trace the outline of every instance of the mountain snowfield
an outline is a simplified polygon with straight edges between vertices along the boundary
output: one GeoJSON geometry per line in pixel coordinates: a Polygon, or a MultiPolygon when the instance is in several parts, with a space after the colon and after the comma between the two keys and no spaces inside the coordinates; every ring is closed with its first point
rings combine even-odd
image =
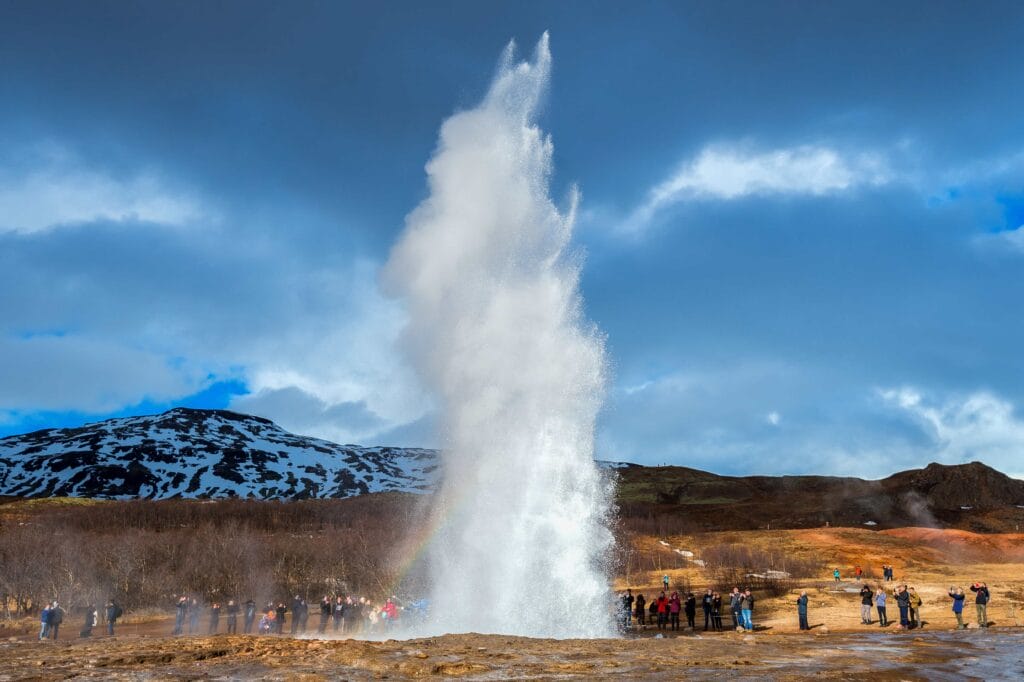
{"type": "Polygon", "coordinates": [[[376,492],[427,492],[433,489],[439,474],[436,450],[343,445],[288,433],[267,419],[227,411],[177,408],[158,415],[113,419],[74,428],[50,429],[0,439],[0,495],[24,497],[70,496],[119,499],[143,498],[248,497],[266,499],[337,498],[376,492]]]}

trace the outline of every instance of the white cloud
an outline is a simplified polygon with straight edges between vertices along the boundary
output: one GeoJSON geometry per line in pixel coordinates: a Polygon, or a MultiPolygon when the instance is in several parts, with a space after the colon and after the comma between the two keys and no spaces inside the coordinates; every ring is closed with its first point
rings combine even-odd
{"type": "Polygon", "coordinates": [[[770,425],[774,426],[778,426],[780,422],[781,418],[780,413],[773,411],[766,416],[766,420],[770,425]]]}
{"type": "Polygon", "coordinates": [[[683,163],[674,174],[650,190],[644,203],[635,210],[624,225],[627,232],[639,232],[646,228],[658,212],[672,205],[686,200],[705,199],[731,200],[753,195],[821,195],[841,192],[865,185],[880,185],[889,182],[891,176],[885,158],[877,154],[845,155],[834,148],[808,145],[765,152],[756,152],[729,146],[708,146],[695,159],[683,163]]]}
{"type": "Polygon", "coordinates": [[[942,463],[957,463],[978,460],[1016,477],[1024,477],[1024,421],[1017,416],[1013,405],[986,391],[981,391],[940,402],[926,397],[913,387],[882,390],[879,395],[888,404],[910,414],[924,427],[932,441],[932,454],[942,463]]]}
{"type": "Polygon", "coordinates": [[[1014,254],[1024,254],[1024,224],[1015,229],[980,235],[974,239],[974,244],[980,251],[1003,253],[1008,251],[1014,254]]]}
{"type": "Polygon", "coordinates": [[[65,150],[49,147],[44,154],[36,154],[25,167],[13,170],[0,171],[0,232],[37,233],[66,225],[81,224],[100,220],[115,221],[128,220],[176,225],[211,216],[209,211],[195,198],[182,191],[171,189],[159,174],[149,170],[144,170],[122,177],[84,166],[65,150]]]}

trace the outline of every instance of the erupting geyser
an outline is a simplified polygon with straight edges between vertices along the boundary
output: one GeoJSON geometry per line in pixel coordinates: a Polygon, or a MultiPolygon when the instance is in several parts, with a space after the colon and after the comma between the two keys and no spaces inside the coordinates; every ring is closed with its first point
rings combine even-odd
{"type": "Polygon", "coordinates": [[[605,365],[601,335],[583,316],[578,285],[579,261],[567,252],[577,201],[575,191],[563,213],[548,196],[553,145],[533,121],[549,79],[551,60],[546,33],[538,44],[532,62],[515,63],[514,44],[507,47],[486,97],[476,108],[453,115],[442,125],[438,147],[427,167],[430,196],[407,217],[406,230],[386,266],[385,283],[406,302],[410,319],[405,335],[417,368],[441,401],[444,474],[436,520],[438,528],[429,556],[433,588],[429,632],[489,632],[544,637],[600,637],[614,634],[605,561],[613,540],[606,524],[610,495],[592,458],[595,421],[603,396],[605,365]]]}

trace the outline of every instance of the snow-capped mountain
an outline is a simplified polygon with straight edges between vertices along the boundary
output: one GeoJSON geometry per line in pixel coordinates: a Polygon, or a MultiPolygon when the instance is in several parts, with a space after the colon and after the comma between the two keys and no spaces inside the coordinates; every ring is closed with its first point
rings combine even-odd
{"type": "Polygon", "coordinates": [[[317,439],[290,434],[266,419],[226,411],[177,408],[158,415],[106,420],[78,428],[50,429],[0,439],[0,495],[25,497],[70,496],[106,498],[251,497],[267,499],[336,498],[383,491],[426,492],[433,488],[437,475],[437,451],[422,449],[344,446],[317,439]]]}

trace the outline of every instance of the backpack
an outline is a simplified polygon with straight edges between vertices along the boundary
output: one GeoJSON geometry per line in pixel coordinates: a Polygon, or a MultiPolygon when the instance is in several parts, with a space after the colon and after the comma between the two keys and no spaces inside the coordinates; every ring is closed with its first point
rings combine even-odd
{"type": "Polygon", "coordinates": [[[115,618],[121,618],[123,614],[123,610],[120,606],[115,604],[114,615],[115,618]]]}

